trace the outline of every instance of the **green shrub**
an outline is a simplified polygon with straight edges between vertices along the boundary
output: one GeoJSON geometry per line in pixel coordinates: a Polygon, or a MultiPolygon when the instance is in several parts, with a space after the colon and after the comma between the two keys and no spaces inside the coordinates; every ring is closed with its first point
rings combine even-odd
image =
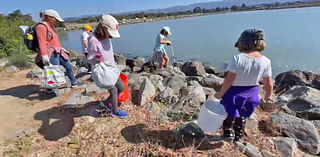
{"type": "Polygon", "coordinates": [[[1,15],[0,22],[0,58],[10,56],[10,53],[23,52],[31,53],[30,52],[32,51],[27,50],[27,49],[23,42],[23,36],[22,32],[19,27],[19,26],[24,25],[30,25],[34,24],[30,15],[26,14],[27,15],[23,15],[19,10],[17,10],[7,16],[1,15]]]}
{"type": "Polygon", "coordinates": [[[13,52],[9,58],[9,64],[12,65],[13,65],[20,68],[26,68],[31,66],[32,64],[32,59],[26,54],[28,53],[20,52],[15,52],[14,54],[13,52]]]}

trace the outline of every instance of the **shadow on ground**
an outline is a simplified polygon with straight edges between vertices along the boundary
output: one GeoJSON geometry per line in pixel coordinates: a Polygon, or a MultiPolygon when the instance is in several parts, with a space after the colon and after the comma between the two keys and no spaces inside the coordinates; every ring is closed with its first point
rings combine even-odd
{"type": "Polygon", "coordinates": [[[24,86],[19,86],[2,90],[0,90],[0,95],[3,96],[11,96],[23,99],[26,99],[30,101],[35,100],[47,100],[55,97],[56,95],[53,93],[49,93],[41,92],[40,90],[40,86],[36,85],[22,85],[24,86]]]}
{"type": "Polygon", "coordinates": [[[194,146],[199,150],[210,150],[220,148],[223,146],[223,142],[217,142],[213,143],[211,142],[219,140],[222,138],[214,137],[207,137],[204,139],[192,139],[184,137],[177,137],[177,136],[174,131],[170,130],[148,130],[145,128],[146,124],[138,124],[136,125],[128,126],[121,131],[122,136],[129,142],[138,144],[139,143],[144,143],[159,144],[165,148],[176,149],[186,148],[187,147],[194,146]]]}
{"type": "Polygon", "coordinates": [[[42,124],[38,131],[46,140],[52,141],[56,141],[64,137],[69,135],[73,128],[74,124],[74,119],[78,117],[85,116],[99,117],[100,115],[98,111],[102,109],[101,108],[97,103],[98,102],[90,102],[84,105],[86,106],[82,108],[76,108],[72,105],[67,105],[56,107],[55,107],[42,111],[39,112],[34,115],[34,119],[42,121],[42,124]]]}

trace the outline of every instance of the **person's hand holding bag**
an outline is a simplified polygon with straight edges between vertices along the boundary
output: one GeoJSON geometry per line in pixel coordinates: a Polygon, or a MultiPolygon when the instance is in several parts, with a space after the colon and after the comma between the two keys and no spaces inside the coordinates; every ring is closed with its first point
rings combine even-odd
{"type": "Polygon", "coordinates": [[[98,63],[102,62],[102,55],[101,54],[97,54],[96,56],[98,63]]]}

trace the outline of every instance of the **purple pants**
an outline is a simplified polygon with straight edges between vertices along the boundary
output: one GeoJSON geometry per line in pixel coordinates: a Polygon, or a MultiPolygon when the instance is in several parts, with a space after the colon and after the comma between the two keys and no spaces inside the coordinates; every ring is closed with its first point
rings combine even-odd
{"type": "Polygon", "coordinates": [[[220,102],[223,106],[224,104],[225,109],[228,114],[228,116],[236,118],[241,117],[249,118],[255,109],[260,103],[259,96],[258,97],[259,91],[259,90],[258,86],[232,86],[225,94],[222,98],[221,102],[220,102]]]}

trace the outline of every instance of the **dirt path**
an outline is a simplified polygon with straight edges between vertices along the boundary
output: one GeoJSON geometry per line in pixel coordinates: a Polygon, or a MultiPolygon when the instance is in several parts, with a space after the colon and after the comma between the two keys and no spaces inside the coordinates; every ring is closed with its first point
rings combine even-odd
{"type": "Polygon", "coordinates": [[[37,124],[33,117],[36,113],[40,111],[45,110],[53,106],[56,101],[58,101],[57,98],[49,99],[50,97],[39,94],[39,86],[35,85],[39,82],[32,80],[26,78],[26,73],[31,70],[25,70],[15,73],[0,73],[0,121],[0,144],[4,140],[15,134],[15,132],[32,128],[34,129],[33,125],[37,124]]]}

